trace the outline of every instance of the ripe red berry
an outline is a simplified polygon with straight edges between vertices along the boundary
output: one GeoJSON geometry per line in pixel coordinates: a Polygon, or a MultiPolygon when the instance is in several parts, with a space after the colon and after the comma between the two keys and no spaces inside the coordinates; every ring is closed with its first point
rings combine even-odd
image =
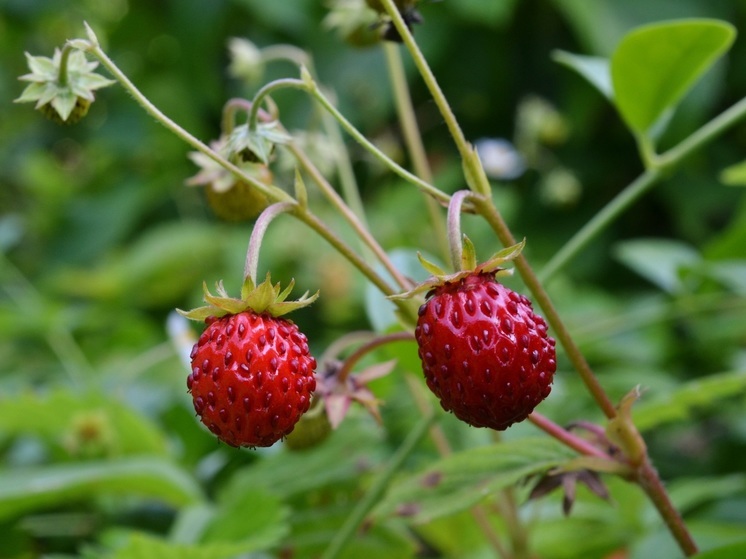
{"type": "Polygon", "coordinates": [[[192,371],[186,382],[192,395],[194,407],[201,420],[220,439],[231,446],[270,446],[291,432],[300,418],[309,408],[312,394],[316,387],[314,372],[317,363],[309,353],[307,339],[291,321],[248,310],[235,314],[229,314],[220,318],[207,318],[208,326],[192,350],[192,371]]]}
{"type": "Polygon", "coordinates": [[[548,396],[556,366],[555,341],[547,335],[547,325],[543,318],[535,314],[527,298],[512,291],[496,281],[493,273],[475,272],[435,287],[430,293],[430,298],[420,309],[415,335],[427,384],[440,400],[444,410],[452,412],[460,419],[474,426],[503,430],[527,417],[540,402],[548,396]]]}

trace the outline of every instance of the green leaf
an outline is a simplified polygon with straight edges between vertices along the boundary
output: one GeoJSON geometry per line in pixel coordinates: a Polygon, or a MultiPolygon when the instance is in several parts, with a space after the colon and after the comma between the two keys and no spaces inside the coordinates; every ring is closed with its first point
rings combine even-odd
{"type": "Polygon", "coordinates": [[[264,549],[275,545],[289,534],[289,509],[284,506],[278,497],[252,484],[222,494],[218,509],[204,532],[202,539],[203,543],[239,542],[244,545],[244,552],[257,549],[264,549]]]}
{"type": "Polygon", "coordinates": [[[187,545],[174,543],[148,535],[135,533],[130,535],[126,543],[117,549],[113,554],[107,555],[105,559],[232,559],[251,550],[239,543],[220,543],[205,545],[187,545]]]}
{"type": "Polygon", "coordinates": [[[573,70],[584,78],[609,100],[613,101],[614,94],[611,77],[609,60],[602,57],[579,55],[560,50],[555,50],[552,54],[552,58],[558,63],[563,65],[573,70]]]}
{"type": "Polygon", "coordinates": [[[153,458],[133,458],[114,461],[91,462],[28,468],[21,470],[4,470],[0,476],[0,520],[8,519],[30,511],[68,504],[72,501],[89,499],[104,494],[134,496],[162,501],[173,506],[179,506],[196,502],[202,499],[201,491],[193,478],[169,461],[153,458]]]}
{"type": "Polygon", "coordinates": [[[726,398],[742,395],[746,389],[746,371],[738,371],[713,375],[702,379],[698,379],[688,382],[682,386],[650,401],[641,400],[634,410],[633,415],[634,422],[639,430],[643,431],[671,422],[685,420],[694,411],[713,407],[726,398]]]}
{"type": "Polygon", "coordinates": [[[572,452],[552,439],[536,438],[527,438],[468,450],[440,459],[422,472],[405,478],[394,484],[373,512],[374,517],[383,518],[394,515],[407,516],[413,523],[423,523],[467,509],[499,490],[510,486],[531,475],[539,473],[562,464],[575,456],[572,452]]]}
{"type": "Polygon", "coordinates": [[[731,46],[736,34],[735,28],[726,22],[706,19],[687,19],[642,26],[627,34],[622,40],[611,58],[611,75],[616,105],[627,125],[637,134],[646,134],[667,109],[676,105],[698,79],[731,46]]]}
{"type": "Polygon", "coordinates": [[[746,556],[746,540],[739,542],[730,544],[695,555],[693,559],[741,559],[746,556]]]}
{"type": "Polygon", "coordinates": [[[682,278],[681,272],[686,269],[690,269],[700,264],[702,258],[695,249],[683,242],[664,239],[636,239],[616,244],[614,251],[615,257],[624,264],[668,293],[679,293],[685,290],[685,285],[682,278]]]}

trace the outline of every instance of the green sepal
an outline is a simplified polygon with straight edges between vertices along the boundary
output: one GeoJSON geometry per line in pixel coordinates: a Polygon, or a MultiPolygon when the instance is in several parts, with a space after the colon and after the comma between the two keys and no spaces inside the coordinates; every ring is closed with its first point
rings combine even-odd
{"type": "Polygon", "coordinates": [[[499,277],[512,274],[512,269],[505,269],[501,265],[516,258],[521,252],[525,245],[525,239],[515,245],[502,249],[482,264],[476,265],[475,249],[470,240],[464,235],[462,263],[469,264],[467,268],[452,274],[448,274],[439,267],[418,254],[418,258],[421,264],[432,276],[409,291],[387,297],[388,299],[395,300],[407,299],[445,284],[455,282],[475,273],[492,273],[499,277]]]}
{"type": "Polygon", "coordinates": [[[190,311],[176,310],[183,316],[189,319],[203,321],[210,316],[221,317],[230,314],[238,314],[245,311],[250,310],[256,313],[265,313],[278,317],[312,304],[319,296],[319,291],[310,296],[308,290],[298,299],[290,302],[286,300],[294,286],[294,279],[282,292],[279,283],[273,285],[268,271],[265,281],[256,286],[251,278],[247,277],[242,285],[240,298],[229,297],[222,282],[218,282],[216,288],[217,296],[211,294],[203,282],[204,299],[209,305],[196,308],[190,311]]]}
{"type": "Polygon", "coordinates": [[[616,460],[593,456],[582,456],[571,460],[555,468],[559,472],[568,472],[588,470],[600,473],[615,474],[623,477],[632,473],[631,469],[628,465],[616,460]]]}
{"type": "Polygon", "coordinates": [[[476,249],[471,241],[465,233],[462,237],[462,251],[460,267],[461,270],[467,270],[469,271],[477,269],[476,249]]]}

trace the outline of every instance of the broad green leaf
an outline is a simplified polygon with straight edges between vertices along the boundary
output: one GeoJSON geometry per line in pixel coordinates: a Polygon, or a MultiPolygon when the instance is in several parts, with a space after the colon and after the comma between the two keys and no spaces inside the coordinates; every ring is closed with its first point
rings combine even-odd
{"type": "Polygon", "coordinates": [[[701,261],[701,257],[694,248],[682,242],[664,239],[638,239],[619,243],[615,247],[614,253],[617,259],[627,266],[665,291],[671,293],[679,293],[684,291],[685,287],[681,274],[682,270],[694,267],[701,261]]]}
{"type": "Polygon", "coordinates": [[[743,559],[746,555],[746,540],[739,542],[730,544],[700,553],[694,556],[694,559],[743,559]]]}
{"type": "Polygon", "coordinates": [[[665,110],[676,105],[698,79],[732,44],[736,33],[733,26],[723,21],[706,19],[689,19],[665,22],[640,27],[627,34],[622,40],[611,58],[611,75],[616,106],[627,124],[636,134],[645,134],[663,114],[665,110]]]}
{"type": "Polygon", "coordinates": [[[62,505],[78,500],[84,500],[101,495],[136,496],[160,501],[176,506],[193,503],[202,499],[201,491],[193,478],[169,461],[153,458],[134,458],[115,461],[92,462],[27,468],[20,470],[4,470],[0,475],[0,521],[34,510],[62,505]]]}
{"type": "Polygon", "coordinates": [[[740,474],[733,474],[719,477],[702,477],[674,480],[667,484],[667,490],[676,508],[684,514],[694,510],[705,504],[714,502],[740,494],[746,495],[746,475],[740,474]]]}
{"type": "Polygon", "coordinates": [[[152,454],[165,455],[167,451],[165,436],[155,424],[122,403],[100,392],[74,393],[60,389],[47,395],[28,393],[0,399],[0,435],[36,435],[61,446],[72,456],[91,457],[139,454],[152,454]]]}
{"type": "Polygon", "coordinates": [[[609,100],[613,101],[614,93],[611,79],[609,59],[601,57],[579,55],[560,50],[555,50],[552,54],[552,58],[558,63],[563,65],[573,70],[584,78],[609,100]]]}
{"type": "Polygon", "coordinates": [[[687,419],[693,411],[711,408],[726,398],[743,395],[746,390],[746,371],[724,373],[690,381],[679,388],[650,401],[641,400],[633,410],[633,417],[635,425],[642,431],[648,430],[663,424],[687,419]]]}
{"type": "Polygon", "coordinates": [[[498,490],[511,486],[527,476],[545,471],[561,464],[574,457],[572,452],[552,439],[528,438],[467,450],[441,459],[420,473],[406,477],[393,485],[373,512],[374,516],[380,518],[396,515],[405,516],[415,523],[423,523],[467,509],[498,490]]]}

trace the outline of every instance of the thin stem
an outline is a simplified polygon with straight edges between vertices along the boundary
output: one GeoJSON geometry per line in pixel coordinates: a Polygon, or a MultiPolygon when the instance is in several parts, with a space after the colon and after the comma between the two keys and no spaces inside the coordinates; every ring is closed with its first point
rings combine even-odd
{"type": "Polygon", "coordinates": [[[251,102],[245,99],[239,98],[233,98],[226,102],[223,109],[221,124],[221,131],[225,134],[229,134],[235,129],[235,115],[240,110],[249,113],[251,109],[251,102]]]}
{"type": "Polygon", "coordinates": [[[635,202],[647,192],[661,179],[663,172],[659,169],[649,169],[623,190],[579,230],[554,256],[543,268],[539,275],[539,279],[542,283],[547,281],[570,261],[635,202]]]}
{"type": "Polygon", "coordinates": [[[711,120],[681,142],[658,157],[657,164],[661,167],[669,170],[677,166],[690,155],[716,138],[743,119],[746,115],[746,97],[745,97],[711,120]]]}
{"type": "Polygon", "coordinates": [[[537,412],[534,412],[527,417],[533,424],[554,438],[581,454],[588,456],[592,456],[604,459],[613,460],[610,456],[584,439],[563,428],[537,412]]]}
{"type": "Polygon", "coordinates": [[[461,228],[461,214],[464,200],[471,195],[471,191],[462,190],[457,192],[453,195],[449,204],[447,218],[447,226],[449,246],[451,263],[455,272],[462,270],[463,243],[461,228]]]}
{"type": "Polygon", "coordinates": [[[257,285],[257,272],[260,248],[265,234],[270,223],[279,215],[292,212],[298,207],[296,203],[284,202],[273,204],[266,208],[257,219],[251,234],[246,256],[244,272],[244,279],[250,278],[255,286],[257,285]]]}
{"type": "Polygon", "coordinates": [[[287,147],[297,160],[304,171],[308,173],[329,201],[348,223],[363,242],[373,253],[398,285],[405,290],[411,288],[411,283],[395,266],[382,247],[360,219],[350,208],[307,156],[296,144],[291,142],[287,147]]]}
{"type": "MultiPolygon", "coordinates": [[[[347,244],[328,228],[326,224],[308,210],[298,208],[294,213],[296,217],[305,223],[315,231],[331,245],[385,295],[390,296],[398,293],[376,271],[347,244]]],[[[399,309],[403,316],[413,324],[417,322],[417,312],[415,307],[402,300],[397,299],[392,301],[399,309]]]]}
{"type": "Polygon", "coordinates": [[[265,62],[285,60],[299,66],[305,66],[310,68],[312,64],[312,60],[307,52],[293,45],[284,44],[266,46],[260,50],[261,58],[265,62]]]}
{"type": "Polygon", "coordinates": [[[307,83],[302,80],[294,78],[282,78],[268,83],[257,91],[251,103],[251,109],[249,113],[248,122],[250,131],[256,131],[257,127],[259,111],[263,102],[266,97],[275,92],[284,89],[292,89],[308,91],[307,83]]]}
{"type": "Polygon", "coordinates": [[[96,43],[90,43],[89,52],[99,60],[102,64],[131,95],[142,108],[171,132],[198,151],[202,153],[232,173],[238,179],[246,182],[263,193],[273,202],[285,202],[292,201],[291,197],[277,186],[267,186],[226,159],[192,135],[168,117],[148,100],[96,43]]]}
{"type": "Polygon", "coordinates": [[[365,343],[344,360],[343,364],[337,375],[339,382],[343,382],[351,372],[354,367],[365,355],[383,345],[401,341],[414,341],[414,335],[408,331],[404,331],[385,335],[377,336],[373,339],[365,343]]]}
{"type": "Polygon", "coordinates": [[[651,167],[626,187],[569,240],[544,267],[539,275],[540,281],[545,282],[571,261],[594,239],[644,194],[693,153],[703,147],[737,123],[746,116],[746,98],[744,98],[704,125],[680,143],[654,159],[651,167]]]}
{"type": "Polygon", "coordinates": [[[647,458],[638,471],[638,483],[654,505],[681,549],[687,557],[698,554],[698,548],[689,531],[682,517],[672,502],[657,472],[647,458]]]}
{"type": "MultiPolygon", "coordinates": [[[[399,121],[405,145],[410,156],[415,174],[430,184],[434,184],[433,176],[417,122],[404,68],[398,45],[391,42],[384,42],[384,48],[399,121]]],[[[449,250],[447,232],[439,204],[431,196],[425,196],[425,201],[433,231],[438,247],[444,259],[448,260],[449,250]]]]}
{"type": "Polygon", "coordinates": [[[465,177],[470,188],[479,194],[488,195],[491,191],[489,181],[479,159],[471,145],[466,139],[452,110],[432,71],[406,23],[393,0],[380,0],[412,57],[414,62],[445,122],[460,154],[464,167],[465,177]]]}
{"type": "MultiPolygon", "coordinates": [[[[523,255],[519,255],[514,261],[516,268],[519,272],[524,282],[543,311],[558,340],[565,350],[567,356],[581,377],[590,393],[604,414],[609,418],[615,417],[616,413],[615,407],[601,385],[561,319],[549,296],[526,259],[523,255]]],[[[490,199],[485,198],[474,195],[471,198],[477,210],[490,225],[502,244],[507,247],[516,244],[515,239],[501,216],[490,199]]]]}
{"type": "Polygon", "coordinates": [[[62,87],[67,86],[68,82],[68,63],[70,55],[75,50],[68,42],[62,48],[59,71],[57,78],[58,85],[62,87]]]}
{"type": "Polygon", "coordinates": [[[357,505],[322,555],[321,559],[336,559],[352,539],[367,515],[384,494],[396,473],[416,447],[424,438],[434,421],[435,414],[430,414],[422,418],[412,430],[393,456],[385,468],[374,481],[372,485],[361,501],[357,505]]]}
{"type": "Polygon", "coordinates": [[[314,83],[311,93],[324,108],[331,113],[345,131],[356,141],[380,162],[396,174],[419,188],[423,192],[444,203],[448,202],[450,198],[449,195],[436,188],[419,177],[411,173],[392,160],[373,144],[347,120],[320,90],[314,83]]]}

